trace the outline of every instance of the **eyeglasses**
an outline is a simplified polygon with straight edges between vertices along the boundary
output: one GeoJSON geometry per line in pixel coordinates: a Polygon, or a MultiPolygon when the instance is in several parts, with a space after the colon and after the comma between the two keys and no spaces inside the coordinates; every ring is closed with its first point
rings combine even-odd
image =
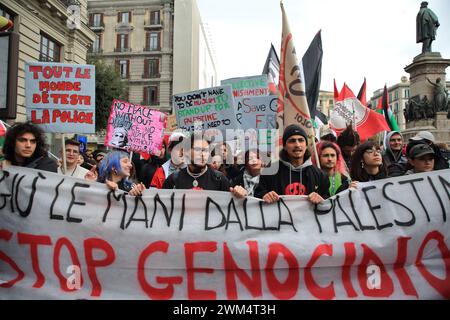
{"type": "Polygon", "coordinates": [[[364,152],[367,154],[381,154],[381,150],[369,149],[368,149],[364,152]]]}

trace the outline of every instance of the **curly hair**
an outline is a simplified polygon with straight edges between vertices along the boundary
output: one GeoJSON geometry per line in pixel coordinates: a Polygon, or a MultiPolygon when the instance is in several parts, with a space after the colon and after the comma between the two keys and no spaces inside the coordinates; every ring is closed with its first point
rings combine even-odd
{"type": "MultiPolygon", "coordinates": [[[[375,148],[380,149],[379,144],[372,141],[368,141],[360,145],[359,145],[352,156],[352,164],[350,174],[353,180],[364,182],[364,181],[368,181],[369,176],[366,170],[362,168],[361,164],[364,160],[363,156],[366,150],[375,148]]],[[[380,167],[380,172],[387,174],[386,168],[383,163],[380,167]]]]}
{"type": "Polygon", "coordinates": [[[7,132],[3,148],[3,152],[5,156],[5,159],[10,161],[12,165],[16,165],[20,164],[16,160],[15,153],[16,139],[26,133],[30,133],[33,134],[36,140],[36,148],[34,152],[31,157],[26,159],[24,165],[26,165],[31,162],[41,157],[47,156],[48,154],[46,147],[44,134],[42,130],[30,122],[23,123],[17,123],[10,128],[7,132]]]}
{"type": "Polygon", "coordinates": [[[337,143],[342,150],[345,146],[352,146],[359,145],[360,143],[360,138],[358,132],[353,130],[351,123],[339,136],[337,139],[337,143]]]}
{"type": "MultiPolygon", "coordinates": [[[[345,164],[340,147],[335,143],[327,141],[324,141],[316,145],[317,150],[319,159],[322,154],[324,149],[329,148],[331,148],[335,150],[337,158],[336,161],[336,169],[340,174],[348,176],[349,175],[346,168],[345,164]]],[[[313,156],[312,159],[313,164],[317,166],[316,160],[313,156]]]]}

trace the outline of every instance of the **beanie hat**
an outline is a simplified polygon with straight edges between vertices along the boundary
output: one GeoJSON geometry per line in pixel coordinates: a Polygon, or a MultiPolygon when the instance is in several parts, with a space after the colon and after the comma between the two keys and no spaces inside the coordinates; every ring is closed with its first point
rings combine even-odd
{"type": "Polygon", "coordinates": [[[285,146],[287,141],[291,136],[298,135],[302,136],[305,138],[306,142],[308,142],[308,138],[306,133],[305,130],[300,127],[300,126],[293,124],[294,125],[290,125],[284,130],[283,137],[283,146],[285,146]]]}

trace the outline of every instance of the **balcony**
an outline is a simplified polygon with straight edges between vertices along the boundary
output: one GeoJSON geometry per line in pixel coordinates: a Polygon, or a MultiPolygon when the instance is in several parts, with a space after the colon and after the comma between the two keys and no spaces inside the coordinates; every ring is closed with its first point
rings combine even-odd
{"type": "Polygon", "coordinates": [[[101,48],[90,48],[88,51],[89,54],[101,54],[103,53],[103,49],[101,48]]]}
{"type": "Polygon", "coordinates": [[[98,23],[100,24],[94,24],[89,26],[91,30],[95,32],[96,31],[102,31],[100,32],[104,31],[105,27],[103,22],[98,23]]]}
{"type": "Polygon", "coordinates": [[[159,47],[144,47],[143,50],[145,52],[157,52],[161,51],[161,48],[159,47]]]}
{"type": "Polygon", "coordinates": [[[159,73],[157,74],[143,73],[142,75],[142,79],[153,79],[160,78],[161,75],[159,73]]]}
{"type": "Polygon", "coordinates": [[[158,30],[163,28],[161,21],[152,21],[146,20],[144,24],[144,29],[149,30],[158,30]]]}
{"type": "Polygon", "coordinates": [[[115,47],[114,52],[119,53],[127,53],[132,51],[132,49],[130,48],[116,48],[115,47]]]}

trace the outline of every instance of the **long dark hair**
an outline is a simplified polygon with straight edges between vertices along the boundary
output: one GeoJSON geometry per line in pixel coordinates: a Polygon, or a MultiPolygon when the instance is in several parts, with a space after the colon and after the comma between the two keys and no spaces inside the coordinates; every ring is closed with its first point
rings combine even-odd
{"type": "MultiPolygon", "coordinates": [[[[380,149],[379,144],[372,141],[368,141],[358,146],[354,153],[353,152],[352,158],[350,174],[353,180],[363,182],[369,181],[369,175],[365,169],[360,164],[365,161],[363,157],[366,150],[373,149],[373,148],[380,149]]],[[[387,176],[387,172],[383,163],[380,167],[379,172],[383,173],[387,176]]]]}
{"type": "Polygon", "coordinates": [[[12,165],[18,165],[15,156],[15,151],[16,139],[20,136],[26,133],[30,133],[33,134],[36,140],[36,148],[34,152],[31,157],[25,160],[25,165],[41,157],[49,155],[48,154],[45,143],[45,137],[43,131],[39,128],[30,122],[24,123],[17,123],[10,128],[7,132],[3,149],[5,159],[10,161],[12,165]]]}

